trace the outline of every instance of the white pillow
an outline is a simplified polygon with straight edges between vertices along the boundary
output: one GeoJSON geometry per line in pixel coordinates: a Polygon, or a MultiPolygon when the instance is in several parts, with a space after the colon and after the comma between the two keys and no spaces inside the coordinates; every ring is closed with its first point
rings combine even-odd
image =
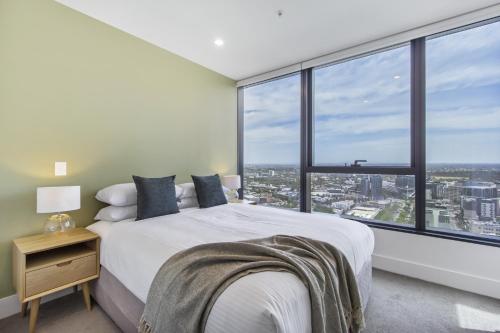
{"type": "Polygon", "coordinates": [[[179,203],[178,201],[178,208],[181,209],[189,208],[194,207],[199,207],[199,205],[198,201],[196,197],[188,197],[186,198],[181,198],[179,203]]]}
{"type": "MultiPolygon", "coordinates": [[[[191,197],[197,198],[197,196],[195,188],[194,183],[190,182],[191,183],[185,183],[177,185],[176,184],[176,188],[178,187],[182,188],[183,191],[180,197],[178,196],[176,197],[181,199],[188,198],[193,198],[191,197]]],[[[227,194],[230,190],[224,186],[222,186],[224,193],[227,199],[227,194]]]]}
{"type": "MultiPolygon", "coordinates": [[[[98,200],[113,206],[117,206],[121,207],[124,206],[137,205],[137,192],[136,188],[135,183],[124,183],[122,184],[117,184],[109,186],[98,191],[95,197],[98,200]]],[[[184,189],[176,185],[176,198],[180,198],[184,189]]]]}
{"type": "Polygon", "coordinates": [[[115,206],[108,206],[103,208],[99,211],[95,217],[95,220],[100,220],[114,222],[137,217],[137,205],[132,205],[130,206],[121,206],[123,207],[115,206]]]}
{"type": "Polygon", "coordinates": [[[180,187],[182,189],[182,193],[180,197],[181,200],[185,198],[192,198],[192,197],[196,198],[196,192],[195,188],[194,183],[190,182],[192,183],[186,183],[180,184],[177,186],[176,184],[176,187],[180,187]]]}

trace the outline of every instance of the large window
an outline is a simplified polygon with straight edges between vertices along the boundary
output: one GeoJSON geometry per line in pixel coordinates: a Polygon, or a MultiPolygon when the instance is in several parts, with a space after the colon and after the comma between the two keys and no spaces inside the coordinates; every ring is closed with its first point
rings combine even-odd
{"type": "Polygon", "coordinates": [[[240,138],[240,171],[244,176],[244,197],[268,205],[315,213],[334,214],[364,222],[376,227],[500,246],[500,19],[493,19],[462,28],[412,40],[407,43],[313,68],[302,69],[299,73],[239,89],[240,138]]]}
{"type": "Polygon", "coordinates": [[[300,85],[300,75],[297,74],[250,87],[244,88],[244,108],[243,112],[244,134],[244,197],[264,205],[299,210],[299,172],[300,150],[300,108],[301,104],[300,85]]]}
{"type": "Polygon", "coordinates": [[[427,158],[426,207],[425,220],[428,228],[458,232],[469,232],[475,234],[500,236],[500,200],[498,187],[500,187],[500,21],[466,30],[429,38],[426,43],[427,79],[427,113],[426,117],[427,158]]]}

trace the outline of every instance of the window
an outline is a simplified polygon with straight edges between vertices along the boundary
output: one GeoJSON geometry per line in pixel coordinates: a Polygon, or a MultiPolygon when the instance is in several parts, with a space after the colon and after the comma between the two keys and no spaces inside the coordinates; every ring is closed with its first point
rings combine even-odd
{"type": "Polygon", "coordinates": [[[349,165],[359,159],[368,161],[367,165],[390,165],[409,166],[411,154],[410,131],[411,121],[410,104],[410,46],[406,45],[366,56],[313,70],[314,154],[314,165],[349,165]]]}
{"type": "Polygon", "coordinates": [[[244,135],[244,197],[264,205],[299,210],[299,173],[300,151],[300,109],[301,105],[300,78],[299,73],[287,77],[244,88],[243,95],[244,104],[243,113],[244,135]]]}
{"type": "Polygon", "coordinates": [[[491,245],[500,246],[500,17],[457,29],[426,37],[417,38],[406,43],[322,66],[304,69],[299,73],[239,89],[240,139],[240,171],[244,176],[244,197],[258,200],[261,204],[316,213],[335,214],[381,228],[491,245]]]}
{"type": "Polygon", "coordinates": [[[427,157],[427,169],[425,222],[428,228],[456,232],[466,232],[482,235],[500,236],[500,200],[498,187],[500,187],[500,21],[461,31],[429,38],[426,43],[427,111],[426,117],[427,157]]]}

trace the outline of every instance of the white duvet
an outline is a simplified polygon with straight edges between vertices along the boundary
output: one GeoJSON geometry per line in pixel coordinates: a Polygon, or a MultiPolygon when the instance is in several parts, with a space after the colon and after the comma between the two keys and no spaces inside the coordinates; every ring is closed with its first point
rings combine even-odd
{"type": "MultiPolygon", "coordinates": [[[[101,236],[101,264],[138,298],[145,303],[151,283],[157,271],[169,257],[182,250],[204,243],[234,241],[264,237],[278,234],[299,235],[327,242],[335,246],[344,253],[356,274],[358,274],[365,262],[369,261],[374,248],[374,239],[372,231],[366,226],[357,222],[330,215],[300,213],[272,208],[240,204],[230,204],[204,209],[187,209],[175,214],[139,221],[105,222],[101,221],[87,227],[101,236]]],[[[271,332],[302,333],[311,331],[309,294],[307,289],[294,274],[283,272],[263,272],[246,276],[233,283],[217,300],[210,314],[205,331],[207,333],[215,333],[236,332],[240,333],[271,332]]]]}

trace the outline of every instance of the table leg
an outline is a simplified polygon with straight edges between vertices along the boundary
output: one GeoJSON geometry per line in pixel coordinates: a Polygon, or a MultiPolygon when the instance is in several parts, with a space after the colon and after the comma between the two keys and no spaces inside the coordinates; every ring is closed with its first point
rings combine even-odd
{"type": "Polygon", "coordinates": [[[28,304],[30,302],[25,302],[21,304],[21,313],[22,317],[25,317],[26,316],[28,304]]]}
{"type": "Polygon", "coordinates": [[[82,291],[85,304],[88,311],[91,311],[91,303],[90,296],[89,283],[87,282],[85,282],[81,284],[82,291]]]}
{"type": "Polygon", "coordinates": [[[34,333],[37,320],[39,307],[40,303],[40,298],[36,298],[38,299],[33,299],[31,302],[30,314],[29,323],[29,333],[34,333]]]}

